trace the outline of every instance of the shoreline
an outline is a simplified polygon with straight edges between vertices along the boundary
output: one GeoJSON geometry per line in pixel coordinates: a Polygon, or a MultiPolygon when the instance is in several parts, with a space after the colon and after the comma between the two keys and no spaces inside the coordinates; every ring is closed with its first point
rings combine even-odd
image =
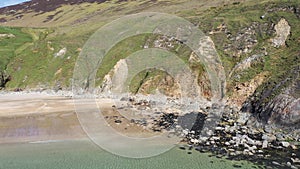
{"type": "MultiPolygon", "coordinates": [[[[186,150],[194,149],[202,153],[211,153],[219,158],[226,158],[236,160],[242,160],[265,162],[269,165],[281,168],[288,167],[296,168],[300,166],[300,140],[299,136],[286,133],[271,125],[267,125],[263,126],[248,115],[240,112],[233,107],[225,106],[224,112],[219,123],[207,138],[201,137],[197,137],[197,128],[186,130],[177,130],[178,134],[185,133],[183,142],[179,145],[179,149],[186,150]]],[[[3,125],[0,128],[0,144],[15,143],[15,144],[26,143],[36,144],[49,143],[54,140],[66,140],[89,139],[79,124],[74,107],[74,101],[70,91],[61,91],[56,93],[50,90],[45,91],[0,92],[0,123],[3,125]],[[10,135],[9,133],[15,133],[10,135]]],[[[109,123],[116,131],[134,136],[139,135],[142,129],[164,131],[171,131],[170,126],[176,124],[178,117],[183,117],[183,115],[167,112],[163,112],[151,117],[158,120],[156,124],[152,120],[141,121],[137,120],[133,121],[128,121],[117,111],[127,109],[146,110],[157,104],[149,100],[139,100],[136,98],[122,98],[127,105],[122,107],[108,102],[101,95],[97,101],[102,103],[106,108],[104,116],[109,123]],[[163,120],[160,126],[159,120],[163,120]]],[[[215,109],[209,106],[203,111],[197,113],[203,113],[205,118],[207,114],[214,113],[215,109]]],[[[89,110],[89,102],[85,102],[85,107],[89,110]]],[[[148,131],[141,134],[146,137],[148,131]]],[[[200,131],[202,130],[201,126],[198,126],[200,131]]],[[[197,122],[202,123],[203,121],[197,122]]]]}

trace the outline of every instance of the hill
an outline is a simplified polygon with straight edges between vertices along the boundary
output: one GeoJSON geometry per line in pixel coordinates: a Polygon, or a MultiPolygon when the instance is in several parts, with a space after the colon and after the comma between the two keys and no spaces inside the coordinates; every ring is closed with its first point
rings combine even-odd
{"type": "MultiPolygon", "coordinates": [[[[288,81],[283,85],[277,85],[285,80],[291,71],[299,67],[299,55],[300,31],[299,27],[300,5],[298,1],[265,0],[223,1],[212,0],[208,1],[191,1],[181,0],[171,1],[161,0],[137,1],[73,0],[66,1],[54,0],[32,0],[32,1],[0,9],[0,34],[4,35],[1,39],[1,69],[3,76],[2,80],[7,90],[23,89],[42,89],[51,88],[56,90],[63,89],[70,89],[75,62],[86,41],[97,29],[113,20],[126,15],[141,12],[163,12],[183,17],[199,27],[207,36],[211,37],[221,58],[226,73],[227,85],[227,94],[229,102],[240,107],[244,104],[249,104],[249,96],[255,97],[265,90],[273,88],[271,94],[264,96],[264,102],[270,102],[290,84],[300,84],[294,80],[288,81]],[[282,43],[278,45],[274,41],[280,32],[276,32],[275,25],[280,25],[280,21],[291,27],[282,43]],[[4,37],[5,34],[12,35],[11,37],[4,37]]],[[[154,42],[162,37],[155,35],[140,35],[123,40],[111,50],[104,59],[104,66],[97,71],[97,86],[103,85],[103,79],[121,59],[143,48],[146,43],[154,45],[154,42]]],[[[158,88],[171,96],[176,87],[166,73],[155,70],[147,70],[136,76],[130,87],[132,92],[150,93],[158,88]]],[[[209,98],[211,95],[205,67],[200,63],[189,62],[189,65],[197,75],[198,85],[203,89],[205,97],[209,98]]],[[[191,56],[191,52],[184,44],[177,44],[173,49],[167,49],[176,54],[187,63],[191,56]]],[[[295,97],[296,103],[300,102],[299,97],[295,97]]],[[[266,116],[265,121],[271,116],[269,112],[266,116]]],[[[297,81],[296,75],[291,77],[297,81]]],[[[260,114],[264,112],[256,112],[260,114]]]]}

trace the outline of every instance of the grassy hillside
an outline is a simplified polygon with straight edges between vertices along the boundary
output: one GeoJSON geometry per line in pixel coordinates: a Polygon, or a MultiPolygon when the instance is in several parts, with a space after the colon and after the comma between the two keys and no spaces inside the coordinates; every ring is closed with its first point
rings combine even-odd
{"type": "MultiPolygon", "coordinates": [[[[64,5],[54,10],[41,13],[33,12],[26,12],[22,18],[10,20],[15,14],[0,16],[6,18],[7,22],[0,24],[14,26],[21,26],[25,28],[17,28],[1,27],[0,31],[10,30],[16,37],[12,39],[6,39],[0,42],[1,48],[1,65],[12,77],[12,81],[7,84],[8,89],[20,88],[49,87],[69,87],[75,62],[85,42],[92,33],[106,23],[124,15],[138,12],[149,11],[165,12],[178,15],[187,19],[196,25],[213,39],[226,71],[229,95],[235,84],[246,82],[263,72],[269,72],[269,79],[277,79],[293,66],[299,63],[300,28],[299,11],[289,10],[291,6],[299,9],[300,3],[296,1],[282,1],[276,0],[260,1],[256,0],[248,1],[186,1],[182,0],[170,1],[158,0],[160,1],[130,1],[126,2],[110,1],[94,4],[85,3],[73,5],[64,5]],[[273,27],[281,18],[285,18],[291,27],[291,33],[284,47],[274,48],[269,40],[274,36],[273,27]],[[249,68],[236,72],[232,70],[238,63],[254,55],[263,55],[260,60],[249,68]],[[240,49],[250,44],[250,51],[238,53],[240,49]],[[245,33],[250,29],[255,33],[249,35],[245,33]],[[4,47],[9,43],[10,48],[4,47]],[[241,41],[235,39],[240,36],[241,41]],[[249,39],[255,41],[250,43],[249,39]],[[259,17],[265,15],[263,19],[259,17]]],[[[119,59],[123,58],[136,51],[141,49],[146,42],[156,40],[154,35],[142,35],[124,40],[112,49],[104,59],[104,66],[98,70],[98,85],[101,84],[102,79],[113,67],[119,59]]],[[[181,45],[171,50],[185,60],[189,57],[190,51],[181,45]]],[[[136,90],[140,81],[145,76],[140,74],[140,78],[135,79],[137,84],[133,84],[132,90],[136,90]]],[[[190,65],[199,70],[204,68],[200,65],[190,65]]],[[[153,76],[158,74],[153,72],[153,76]]]]}
{"type": "Polygon", "coordinates": [[[17,55],[22,52],[22,50],[32,42],[32,39],[30,35],[24,32],[21,28],[1,27],[0,28],[0,36],[1,34],[0,41],[0,47],[1,45],[0,52],[1,59],[0,62],[0,71],[4,71],[7,67],[7,64],[17,55]]]}

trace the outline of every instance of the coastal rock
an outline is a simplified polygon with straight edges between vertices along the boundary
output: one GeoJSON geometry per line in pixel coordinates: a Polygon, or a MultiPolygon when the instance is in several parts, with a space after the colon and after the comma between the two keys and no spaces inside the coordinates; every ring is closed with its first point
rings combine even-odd
{"type": "Polygon", "coordinates": [[[271,142],[276,140],[276,137],[274,135],[270,134],[265,134],[262,136],[262,140],[267,140],[265,141],[271,142]]]}
{"type": "Polygon", "coordinates": [[[223,143],[227,146],[230,146],[230,143],[228,142],[223,143]]]}
{"type": "Polygon", "coordinates": [[[240,113],[239,117],[237,121],[239,123],[243,125],[249,120],[250,116],[250,114],[248,113],[240,113]]]}
{"type": "Polygon", "coordinates": [[[299,80],[300,74],[300,66],[292,67],[280,81],[272,82],[267,82],[265,85],[264,83],[262,92],[256,92],[250,97],[247,100],[242,107],[242,111],[251,113],[261,121],[270,124],[275,124],[280,126],[291,127],[291,131],[295,131],[294,128],[300,128],[300,78],[299,80]]]}
{"type": "Polygon", "coordinates": [[[293,163],[294,164],[300,164],[300,159],[298,158],[291,158],[291,160],[293,163]]]}
{"type": "Polygon", "coordinates": [[[198,144],[199,142],[199,140],[197,139],[191,139],[190,141],[194,144],[198,144]]]}
{"type": "Polygon", "coordinates": [[[297,146],[293,145],[290,145],[293,150],[297,150],[298,149],[297,146]]]}
{"type": "Polygon", "coordinates": [[[281,142],[281,145],[286,148],[290,146],[290,143],[288,142],[281,142]]]}
{"type": "Polygon", "coordinates": [[[262,148],[264,149],[268,147],[268,141],[264,140],[262,144],[262,148]]]}

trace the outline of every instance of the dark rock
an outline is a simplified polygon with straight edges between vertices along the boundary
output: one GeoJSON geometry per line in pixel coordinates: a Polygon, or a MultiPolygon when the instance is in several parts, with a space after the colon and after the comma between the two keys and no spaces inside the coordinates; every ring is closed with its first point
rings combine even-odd
{"type": "Polygon", "coordinates": [[[248,111],[255,115],[257,118],[266,123],[272,124],[274,123],[281,126],[296,128],[300,128],[300,107],[298,106],[300,103],[300,66],[295,66],[292,70],[288,72],[284,79],[278,82],[266,82],[264,86],[264,90],[258,93],[258,91],[251,97],[245,103],[241,111],[248,111]]]}
{"type": "Polygon", "coordinates": [[[123,122],[120,120],[115,120],[115,123],[119,124],[123,122]]]}
{"type": "Polygon", "coordinates": [[[242,166],[237,164],[233,164],[233,167],[236,168],[241,168],[242,166]]]}
{"type": "Polygon", "coordinates": [[[186,150],[186,147],[184,146],[180,146],[179,149],[184,150],[186,150]]]}
{"type": "Polygon", "coordinates": [[[6,73],[5,71],[1,71],[0,74],[0,89],[3,88],[5,88],[5,85],[11,80],[11,76],[6,73]]]}

